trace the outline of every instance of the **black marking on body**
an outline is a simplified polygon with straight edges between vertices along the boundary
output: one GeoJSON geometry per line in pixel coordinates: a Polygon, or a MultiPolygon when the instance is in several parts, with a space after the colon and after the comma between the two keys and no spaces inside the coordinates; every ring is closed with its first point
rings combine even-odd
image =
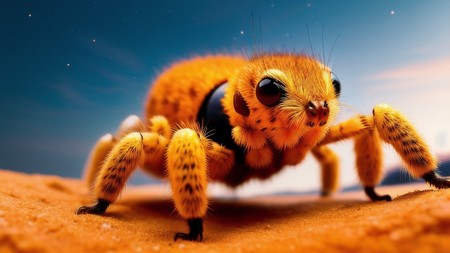
{"type": "Polygon", "coordinates": [[[219,85],[208,94],[203,102],[197,115],[197,120],[198,124],[205,124],[206,128],[211,131],[209,138],[213,141],[231,150],[238,150],[239,148],[232,138],[231,134],[232,128],[229,122],[229,117],[225,114],[223,106],[221,102],[225,94],[225,91],[228,86],[227,81],[219,85]]]}
{"type": "Polygon", "coordinates": [[[175,101],[173,105],[174,112],[177,113],[180,111],[180,102],[179,101],[175,101]]]}
{"type": "Polygon", "coordinates": [[[196,98],[198,96],[197,92],[194,87],[191,87],[189,90],[189,94],[191,98],[196,98]]]}

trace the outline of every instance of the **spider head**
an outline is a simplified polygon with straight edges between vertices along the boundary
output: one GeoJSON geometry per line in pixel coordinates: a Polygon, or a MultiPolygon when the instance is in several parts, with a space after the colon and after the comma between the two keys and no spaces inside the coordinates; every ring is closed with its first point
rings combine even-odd
{"type": "Polygon", "coordinates": [[[322,139],[328,130],[330,124],[334,121],[339,109],[338,100],[341,90],[340,83],[331,70],[310,56],[295,54],[266,54],[253,58],[241,71],[234,82],[234,93],[233,102],[235,117],[230,117],[232,125],[239,126],[252,132],[258,131],[254,135],[263,136],[279,149],[291,147],[306,137],[308,142],[316,143],[322,139]]]}

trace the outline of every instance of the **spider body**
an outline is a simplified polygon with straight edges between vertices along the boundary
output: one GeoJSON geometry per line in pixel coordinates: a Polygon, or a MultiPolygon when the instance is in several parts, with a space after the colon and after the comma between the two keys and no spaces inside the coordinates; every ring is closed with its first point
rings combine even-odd
{"type": "Polygon", "coordinates": [[[162,73],[153,83],[146,101],[144,122],[132,115],[123,122],[115,136],[108,134],[102,137],[93,148],[86,167],[87,181],[98,202],[91,206],[83,206],[78,209],[77,214],[91,213],[100,215],[116,200],[131,173],[138,167],[157,176],[169,178],[175,206],[180,215],[188,221],[189,233],[177,233],[174,239],[198,240],[203,238],[202,220],[208,207],[207,188],[208,181],[218,181],[234,187],[254,178],[265,179],[280,171],[286,166],[300,163],[309,151],[320,163],[322,174],[322,194],[326,195],[336,190],[339,170],[337,156],[326,144],[349,138],[354,140],[358,175],[367,194],[373,200],[392,200],[388,195],[380,196],[373,189],[381,181],[382,169],[381,140],[391,144],[402,158],[409,172],[416,177],[421,177],[438,188],[450,188],[450,182],[436,174],[437,161],[409,121],[399,112],[386,105],[379,105],[374,108],[372,115],[360,115],[338,124],[333,125],[339,109],[340,82],[336,79],[330,69],[314,58],[303,54],[262,54],[250,59],[239,56],[228,56],[220,55],[195,58],[177,63],[162,73]]]}

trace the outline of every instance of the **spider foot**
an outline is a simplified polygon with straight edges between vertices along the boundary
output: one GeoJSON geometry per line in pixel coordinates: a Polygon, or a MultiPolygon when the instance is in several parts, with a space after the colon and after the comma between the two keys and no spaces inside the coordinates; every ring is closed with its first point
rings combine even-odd
{"type": "Polygon", "coordinates": [[[201,218],[196,218],[192,219],[188,219],[188,223],[190,232],[188,233],[176,233],[174,239],[175,242],[177,239],[181,239],[191,241],[197,241],[197,240],[201,242],[203,239],[203,223],[201,218]]]}
{"type": "Polygon", "coordinates": [[[438,189],[443,189],[450,188],[450,180],[437,174],[433,171],[431,171],[422,176],[422,177],[424,180],[438,189]]]}
{"type": "Polygon", "coordinates": [[[98,199],[98,202],[95,204],[91,206],[80,206],[76,212],[77,215],[84,214],[91,214],[100,215],[104,213],[109,205],[110,205],[110,202],[106,200],[102,199],[98,199]]]}
{"type": "Polygon", "coordinates": [[[321,191],[320,194],[321,197],[330,197],[332,194],[332,192],[330,191],[321,191]]]}
{"type": "Polygon", "coordinates": [[[373,201],[391,201],[392,199],[390,195],[379,195],[374,191],[374,187],[372,186],[367,186],[363,188],[367,196],[373,201]]]}

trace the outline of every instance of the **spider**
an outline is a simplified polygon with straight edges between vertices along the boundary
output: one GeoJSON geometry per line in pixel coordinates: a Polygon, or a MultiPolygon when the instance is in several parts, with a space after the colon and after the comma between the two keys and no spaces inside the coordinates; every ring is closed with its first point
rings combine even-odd
{"type": "Polygon", "coordinates": [[[176,209],[182,218],[186,219],[189,227],[189,233],[176,233],[174,239],[203,240],[203,220],[208,206],[207,185],[211,180],[235,187],[251,179],[267,179],[289,165],[299,164],[308,152],[312,153],[321,166],[322,180],[322,195],[328,195],[337,189],[338,157],[326,144],[346,139],[353,139],[358,175],[365,192],[372,201],[391,200],[390,195],[378,195],[374,189],[382,178],[382,141],[392,145],[402,159],[408,172],[415,177],[420,177],[437,188],[450,188],[450,181],[436,174],[437,161],[427,145],[408,120],[398,111],[385,104],[375,106],[371,115],[359,115],[338,124],[334,124],[339,108],[340,82],[329,68],[312,56],[294,53],[261,53],[249,59],[236,55],[213,55],[194,58],[178,62],[159,75],[151,87],[146,101],[144,122],[136,116],[129,116],[121,125],[116,135],[105,134],[94,146],[86,167],[87,180],[97,201],[94,205],[80,207],[76,214],[103,214],[109,205],[117,199],[130,175],[138,167],[152,174],[169,180],[176,209]]]}

